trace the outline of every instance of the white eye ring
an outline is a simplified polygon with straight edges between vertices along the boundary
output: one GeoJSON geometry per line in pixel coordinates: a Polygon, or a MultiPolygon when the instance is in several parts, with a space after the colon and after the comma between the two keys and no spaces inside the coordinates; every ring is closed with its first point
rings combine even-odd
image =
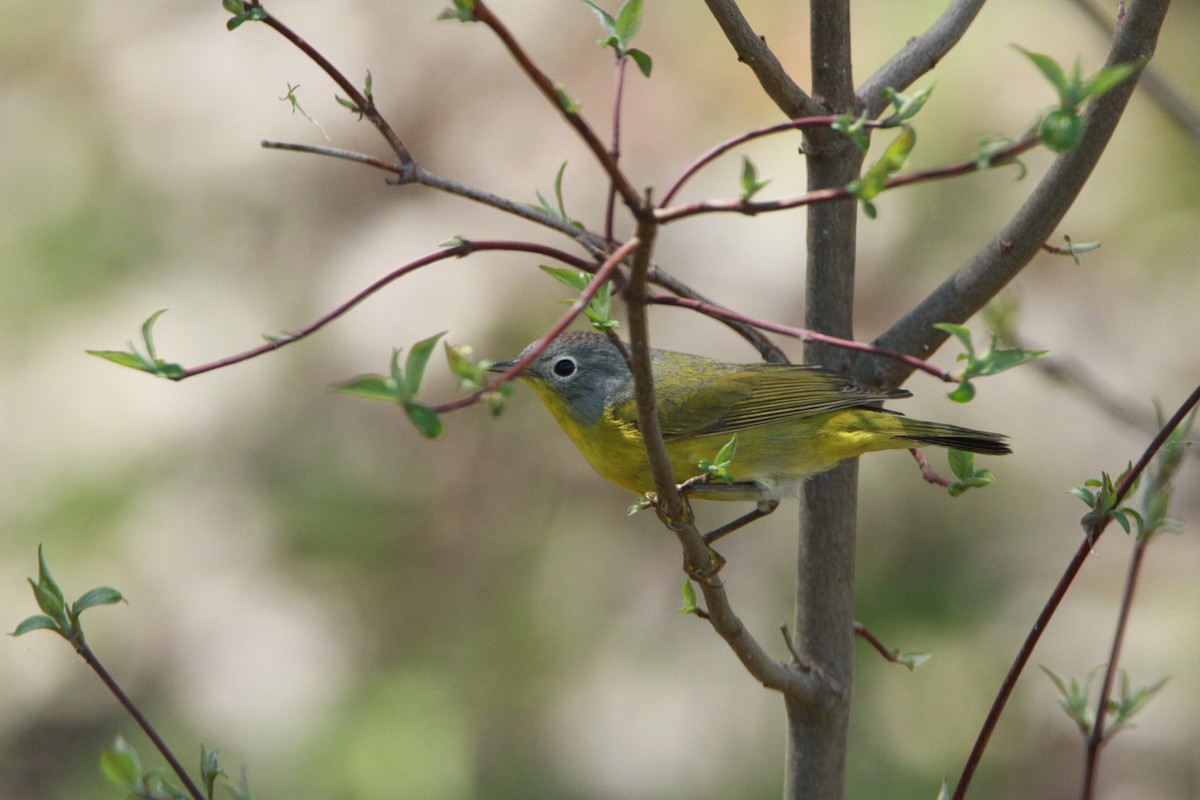
{"type": "Polygon", "coordinates": [[[556,360],[552,366],[551,370],[555,377],[559,379],[566,380],[574,376],[577,372],[577,362],[572,356],[563,356],[556,360]]]}

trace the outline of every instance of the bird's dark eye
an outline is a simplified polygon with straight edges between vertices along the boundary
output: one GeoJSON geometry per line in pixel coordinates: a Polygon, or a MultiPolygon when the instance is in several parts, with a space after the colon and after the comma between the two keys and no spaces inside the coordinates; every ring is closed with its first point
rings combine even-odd
{"type": "Polygon", "coordinates": [[[560,377],[565,378],[572,376],[576,372],[577,366],[575,360],[569,357],[564,357],[556,361],[552,368],[554,374],[560,377]]]}

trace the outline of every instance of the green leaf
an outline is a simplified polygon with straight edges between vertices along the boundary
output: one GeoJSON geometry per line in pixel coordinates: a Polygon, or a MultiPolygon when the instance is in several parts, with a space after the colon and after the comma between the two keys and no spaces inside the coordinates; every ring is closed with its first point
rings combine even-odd
{"type": "Polygon", "coordinates": [[[402,400],[397,396],[396,385],[383,376],[371,374],[354,378],[333,387],[335,391],[372,400],[379,400],[389,402],[398,402],[402,400]]]}
{"type": "Polygon", "coordinates": [[[1062,97],[1067,90],[1067,78],[1060,65],[1052,58],[1046,55],[1032,52],[1014,44],[1015,49],[1027,57],[1051,84],[1062,97]]]}
{"type": "Polygon", "coordinates": [[[1096,98],[1105,94],[1127,79],[1144,66],[1147,60],[1143,58],[1135,61],[1103,68],[1084,84],[1084,91],[1089,98],[1096,98]]]}
{"type": "Polygon", "coordinates": [[[846,189],[859,200],[867,217],[873,220],[877,213],[872,201],[885,190],[887,179],[903,168],[916,142],[916,134],[914,129],[905,124],[900,126],[900,132],[893,141],[889,143],[880,159],[869,167],[858,180],[851,182],[846,189]]]}
{"type": "Polygon", "coordinates": [[[426,366],[434,348],[440,339],[447,333],[441,332],[418,342],[411,347],[405,365],[405,372],[407,376],[407,388],[409,397],[415,396],[423,379],[426,366]]]}
{"type": "Polygon", "coordinates": [[[113,748],[103,752],[100,761],[101,770],[111,783],[119,788],[135,792],[140,788],[142,773],[141,765],[135,750],[124,741],[122,737],[117,736],[113,748]]]}
{"type": "Polygon", "coordinates": [[[742,170],[740,179],[741,187],[741,199],[744,201],[749,201],[753,195],[769,184],[770,180],[760,181],[757,178],[757,170],[749,158],[744,156],[742,170]]]}
{"type": "Polygon", "coordinates": [[[619,39],[616,28],[616,20],[606,11],[590,0],[585,0],[586,5],[589,6],[598,19],[603,30],[608,38],[619,39]]]}
{"type": "Polygon", "coordinates": [[[880,121],[882,127],[894,127],[914,117],[923,108],[935,87],[931,86],[910,95],[897,92],[889,87],[884,90],[884,96],[891,104],[895,110],[893,114],[880,121]]]}
{"type": "Polygon", "coordinates": [[[698,462],[698,466],[701,471],[709,475],[710,480],[722,482],[731,486],[735,481],[728,470],[735,456],[738,436],[736,432],[719,450],[714,460],[702,459],[698,462]]]}
{"type": "Polygon", "coordinates": [[[475,388],[482,384],[486,367],[475,363],[471,357],[473,353],[471,347],[464,345],[451,346],[447,341],[444,345],[448,365],[452,373],[461,380],[462,384],[461,388],[475,388]]]}
{"type": "Polygon", "coordinates": [[[145,320],[141,327],[143,338],[149,358],[152,360],[157,360],[157,355],[156,348],[153,341],[153,326],[162,315],[166,313],[167,309],[163,308],[155,312],[145,320]]]}
{"type": "Polygon", "coordinates": [[[900,653],[893,655],[896,662],[905,666],[911,671],[915,671],[916,668],[922,665],[931,658],[931,653],[925,652],[914,652],[910,653],[900,653]]]}
{"type": "Polygon", "coordinates": [[[59,628],[63,627],[66,620],[65,613],[65,604],[61,595],[56,594],[42,584],[29,581],[32,588],[37,605],[44,613],[59,623],[59,628]]]}
{"type": "Polygon", "coordinates": [[[650,56],[642,50],[636,48],[632,48],[626,51],[626,55],[632,59],[646,78],[651,77],[652,65],[652,60],[650,56]]]}
{"type": "Polygon", "coordinates": [[[1131,726],[1130,721],[1135,714],[1170,680],[1170,676],[1165,677],[1150,686],[1143,687],[1132,693],[1129,690],[1129,682],[1127,674],[1122,670],[1121,693],[1120,699],[1115,703],[1115,716],[1108,732],[1110,736],[1122,728],[1131,726]]]}
{"type": "Polygon", "coordinates": [[[975,398],[976,391],[972,383],[967,380],[962,380],[957,388],[947,394],[948,398],[955,402],[964,404],[969,402],[975,398]]]}
{"type": "Polygon", "coordinates": [[[173,380],[179,380],[186,377],[186,371],[181,365],[158,358],[152,334],[153,325],[167,309],[161,309],[150,316],[142,325],[142,338],[148,354],[143,356],[131,342],[129,352],[112,351],[86,350],[88,354],[103,358],[119,365],[135,369],[173,380]]]}
{"type": "Polygon", "coordinates": [[[201,749],[200,772],[206,791],[206,796],[211,799],[214,795],[214,785],[217,777],[228,777],[228,773],[218,765],[218,750],[208,751],[202,743],[201,749]]]}
{"type": "Polygon", "coordinates": [[[109,361],[122,366],[142,371],[151,372],[143,357],[136,353],[123,351],[97,350],[87,349],[86,353],[109,361]]]}
{"type": "Polygon", "coordinates": [[[61,633],[57,623],[49,617],[44,615],[33,615],[22,621],[11,634],[14,638],[36,630],[50,630],[61,633]]]}
{"type": "Polygon", "coordinates": [[[561,84],[556,83],[553,87],[560,107],[567,115],[577,115],[582,107],[575,101],[574,101],[561,84]]]}
{"type": "Polygon", "coordinates": [[[974,457],[972,453],[955,449],[950,449],[947,454],[949,464],[954,475],[959,478],[966,478],[971,476],[974,471],[974,467],[973,463],[974,457]]]}
{"type": "Polygon", "coordinates": [[[1075,496],[1085,503],[1089,508],[1095,506],[1096,500],[1094,493],[1087,489],[1082,487],[1075,487],[1068,491],[1068,494],[1075,496]]]}
{"type": "Polygon", "coordinates": [[[72,606],[72,613],[77,616],[83,611],[94,606],[113,604],[126,600],[118,590],[108,587],[96,587],[84,593],[72,606]]]}
{"type": "Polygon", "coordinates": [[[974,470],[974,454],[952,448],[947,451],[948,460],[954,475],[960,479],[946,488],[951,496],[956,497],[972,488],[983,488],[996,482],[994,476],[986,469],[974,470]]]}
{"type": "Polygon", "coordinates": [[[448,20],[464,22],[475,22],[475,0],[453,0],[453,6],[442,11],[437,18],[439,20],[448,20]]]}
{"type": "MultiPolygon", "coordinates": [[[[683,601],[682,606],[676,611],[683,614],[696,614],[698,609],[696,591],[690,579],[685,578],[682,585],[682,595],[683,601]]],[[[640,506],[634,506],[635,509],[640,506]]]]}
{"type": "Polygon", "coordinates": [[[613,31],[620,43],[623,50],[637,33],[640,27],[642,19],[643,0],[626,0],[618,11],[613,31]]]}
{"type": "Polygon", "coordinates": [[[439,415],[429,407],[416,403],[405,403],[404,408],[410,420],[421,434],[429,438],[437,438],[443,433],[444,427],[439,415]]]}
{"type": "Polygon", "coordinates": [[[541,270],[569,288],[578,293],[583,291],[589,282],[589,278],[587,274],[581,271],[569,268],[544,265],[538,265],[541,270]]]}
{"type": "Polygon", "coordinates": [[[869,148],[869,137],[866,131],[865,123],[868,119],[865,111],[858,116],[848,113],[836,119],[830,126],[833,130],[840,132],[850,137],[864,154],[869,148]]]}
{"type": "Polygon", "coordinates": [[[39,566],[38,583],[37,585],[44,588],[50,595],[57,599],[60,609],[65,603],[65,598],[61,589],[52,577],[45,559],[43,546],[39,544],[38,551],[38,562],[39,566]]]}

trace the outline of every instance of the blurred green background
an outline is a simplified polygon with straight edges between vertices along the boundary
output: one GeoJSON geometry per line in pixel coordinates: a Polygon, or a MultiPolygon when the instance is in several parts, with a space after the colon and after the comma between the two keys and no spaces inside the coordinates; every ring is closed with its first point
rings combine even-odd
{"type": "MultiPolygon", "coordinates": [[[[220,3],[49,3],[0,7],[0,628],[36,612],[27,584],[40,542],[68,595],[102,583],[122,589],[130,604],[87,614],[91,644],[190,766],[203,741],[265,798],[772,798],[780,794],[783,712],[703,623],[679,615],[679,548],[651,515],[624,516],[632,498],[595,477],[529,392],[519,389],[499,420],[478,408],[451,415],[441,441],[422,440],[397,409],[331,393],[332,383],[385,367],[390,351],[441,330],[482,357],[508,358],[558,316],[564,291],[524,256],[486,254],[424,270],[389,288],[307,342],[176,385],[115,367],[82,351],[121,348],[153,310],[169,308],[156,330],[162,355],[191,366],[257,345],[261,335],[300,327],[383,274],[456,235],[563,242],[519,220],[420,188],[388,187],[380,173],[334,160],[260,150],[261,138],[326,144],[319,130],[279,100],[289,85],[337,146],[388,155],[378,136],[334,103],[331,82],[263,25],[226,33],[220,3]]],[[[955,500],[922,482],[906,453],[877,455],[862,463],[858,616],[891,647],[934,653],[914,675],[860,646],[848,788],[853,798],[929,798],[959,771],[1001,676],[1081,536],[1071,487],[1136,457],[1151,437],[1032,368],[986,382],[973,405],[951,405],[941,384],[917,376],[904,412],[1011,434],[1015,455],[988,463],[999,485],[955,500]]],[[[1200,378],[1200,145],[1140,94],[1060,232],[1105,246],[1082,261],[1041,256],[1012,287],[1024,339],[1093,374],[1105,394],[1152,416],[1153,400],[1172,410],[1200,378]]],[[[606,188],[584,150],[482,27],[433,22],[445,2],[295,1],[268,6],[356,80],[371,69],[377,101],[425,167],[523,202],[549,191],[562,161],[570,213],[598,227],[606,188]]],[[[1196,459],[1188,459],[1174,501],[1187,532],[1157,539],[1146,562],[1122,661],[1136,685],[1174,678],[1102,755],[1100,798],[1200,797],[1200,494],[1196,459]]],[[[636,184],[664,188],[693,157],[721,139],[779,119],[699,4],[649,3],[639,45],[655,58],[653,79],[629,78],[623,161],[636,184]]],[[[69,648],[44,632],[0,646],[0,799],[119,797],[98,772],[98,755],[120,732],[153,764],[150,746],[69,648]]],[[[1098,69],[1106,44],[1070,2],[989,4],[962,43],[920,86],[938,81],[911,165],[924,168],[970,157],[981,134],[1021,134],[1054,96],[1010,42],[1098,69]]],[[[869,341],[980,246],[1013,212],[1050,160],[1038,152],[1023,183],[1008,169],[886,194],[861,232],[857,336],[869,341]]],[[[755,218],[704,217],[665,230],[657,262],[696,288],[743,312],[795,325],[802,321],[802,213],[755,218]]],[[[1040,670],[1025,674],[987,754],[972,797],[1072,797],[1082,769],[1082,745],[1040,670]]],[[[596,128],[607,131],[612,61],[584,4],[497,0],[494,6],[544,69],[566,85],[596,128]]],[[[1114,528],[1099,544],[1032,661],[1080,677],[1106,658],[1131,541],[1114,528]]],[[[723,546],[729,594],[746,623],[782,659],[777,624],[790,619],[795,503],[723,546]]],[[[860,79],[935,18],[943,3],[855,2],[855,57],[860,79]]],[[[681,311],[654,311],[656,345],[748,361],[754,354],[722,327],[681,311]]],[[[755,2],[745,10],[802,84],[807,84],[807,19],[797,3],[755,2]]],[[[1180,2],[1170,15],[1156,62],[1196,102],[1198,7],[1180,2]]],[[[772,197],[803,188],[796,136],[747,146],[772,197]]],[[[685,197],[734,196],[740,161],[735,154],[700,175],[685,197]]],[[[439,358],[425,381],[430,402],[453,397],[454,384],[439,358]]],[[[728,510],[701,508],[702,520],[717,523],[728,510]]]]}

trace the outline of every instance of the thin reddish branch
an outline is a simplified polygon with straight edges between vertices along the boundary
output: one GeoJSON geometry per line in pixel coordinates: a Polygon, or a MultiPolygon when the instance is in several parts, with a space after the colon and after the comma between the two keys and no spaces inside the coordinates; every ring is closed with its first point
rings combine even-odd
{"type": "Polygon", "coordinates": [[[1092,729],[1086,740],[1085,770],[1081,795],[1082,800],[1092,800],[1100,750],[1105,738],[1105,721],[1108,711],[1108,705],[1130,614],[1138,577],[1144,560],[1148,539],[1139,535],[1135,542],[1121,601],[1117,627],[1112,644],[1097,705],[1092,729]]]}
{"type": "Polygon", "coordinates": [[[299,49],[328,75],[348,96],[361,112],[379,131],[400,160],[406,163],[415,163],[415,159],[391,126],[379,113],[375,107],[373,98],[363,95],[355,85],[351,82],[326,58],[306,41],[276,17],[264,10],[265,16],[262,21],[299,49]]]}
{"type": "Polygon", "coordinates": [[[473,10],[476,19],[489,27],[503,43],[519,66],[551,104],[560,112],[564,119],[579,135],[607,175],[626,204],[637,217],[643,212],[643,203],[640,195],[623,173],[604,145],[578,112],[565,108],[557,88],[544,72],[537,67],[509,30],[482,1],[478,0],[473,10]]]}
{"type": "Polygon", "coordinates": [[[88,645],[83,642],[75,644],[76,651],[101,680],[115,698],[147,736],[183,784],[194,800],[204,800],[205,796],[184,768],[175,755],[148,719],[111,675],[88,645]]]}
{"type": "Polygon", "coordinates": [[[711,303],[661,294],[651,294],[646,298],[649,303],[687,308],[717,319],[742,323],[807,342],[820,342],[841,348],[896,360],[945,382],[956,382],[955,378],[949,373],[913,356],[886,350],[873,345],[823,334],[809,330],[753,318],[711,303]]]}
{"type": "MultiPolygon", "coordinates": [[[[686,182],[702,168],[731,149],[759,138],[779,133],[811,127],[828,127],[838,120],[839,116],[828,115],[800,118],[750,131],[734,137],[716,145],[693,161],[670,186],[657,205],[658,208],[665,208],[686,182]]],[[[880,120],[863,121],[863,127],[876,128],[883,127],[880,120]]]]}
{"type": "Polygon", "coordinates": [[[895,652],[888,649],[863,623],[855,621],[853,627],[855,635],[861,638],[867,642],[886,660],[891,663],[900,663],[895,652]]]}
{"type": "MultiPolygon", "coordinates": [[[[1096,525],[1094,530],[1089,530],[1059,580],[1027,636],[1004,679],[982,726],[954,791],[953,800],[962,800],[1008,700],[1035,647],[1045,631],[1059,604],[1100,537],[1111,521],[1111,517],[1105,516],[1096,525]]],[[[1129,493],[1135,483],[1174,430],[1200,402],[1200,384],[1160,430],[1117,488],[1113,507],[1119,506],[1129,493]]]]}
{"type": "MultiPolygon", "coordinates": [[[[727,212],[754,215],[836,201],[854,197],[846,187],[833,187],[811,191],[799,196],[770,201],[753,201],[742,199],[711,201],[701,201],[668,208],[655,209],[655,217],[661,223],[706,213],[727,212]]],[[[1032,136],[998,151],[985,162],[974,159],[943,167],[908,174],[887,179],[884,183],[885,188],[890,189],[928,181],[953,177],[1005,165],[1017,156],[1037,146],[1040,140],[1036,136],[1032,136]]]]}
{"type": "Polygon", "coordinates": [[[184,370],[183,375],[175,380],[181,380],[248,360],[283,347],[304,338],[340,317],[373,294],[396,280],[418,269],[443,260],[464,257],[478,251],[515,251],[543,255],[589,272],[594,271],[594,264],[559,249],[534,243],[509,241],[468,241],[407,263],[378,279],[346,301],[298,330],[271,340],[259,346],[233,355],[184,370]]]}

